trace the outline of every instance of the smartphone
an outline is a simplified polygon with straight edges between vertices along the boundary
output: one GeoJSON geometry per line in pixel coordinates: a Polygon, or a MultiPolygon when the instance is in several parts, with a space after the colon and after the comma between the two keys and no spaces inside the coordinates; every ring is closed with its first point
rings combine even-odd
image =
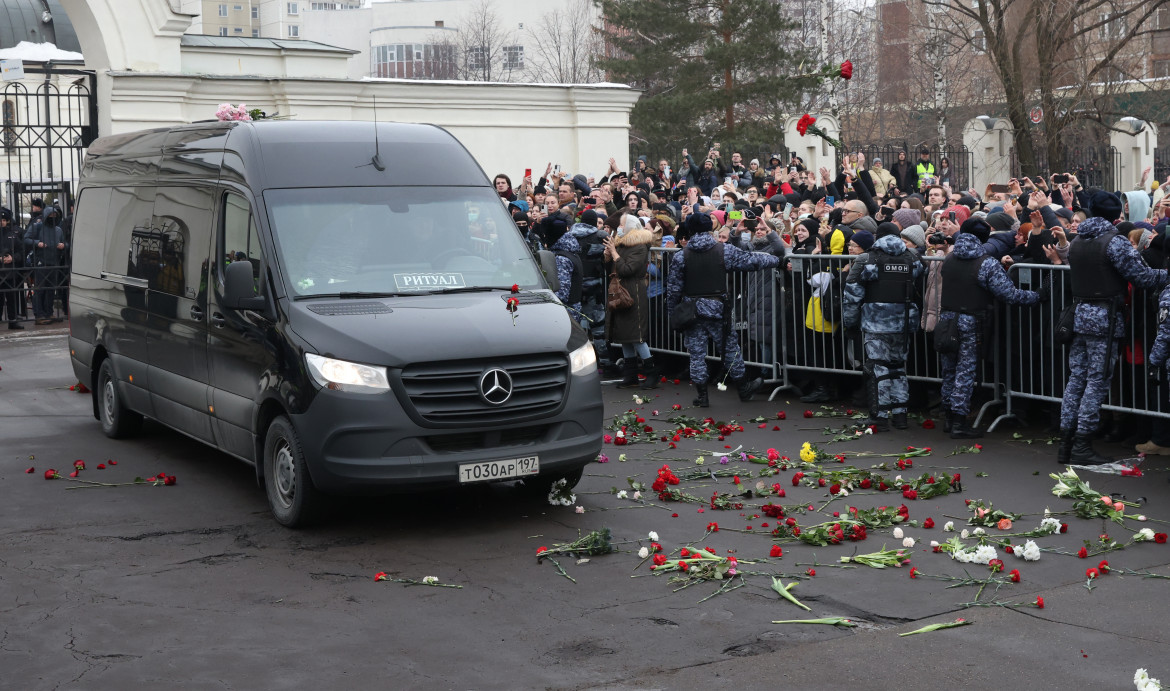
{"type": "Polygon", "coordinates": [[[789,216],[793,208],[791,201],[785,204],[782,215],[785,219],[789,216]]]}
{"type": "Polygon", "coordinates": [[[561,169],[560,165],[558,164],[554,166],[554,172],[555,174],[559,174],[561,169]]]}
{"type": "Polygon", "coordinates": [[[532,169],[530,168],[526,168],[525,171],[524,176],[526,179],[530,179],[532,175],[532,169]]]}
{"type": "Polygon", "coordinates": [[[734,210],[729,212],[728,216],[729,220],[743,220],[744,215],[742,210],[734,210]]]}
{"type": "Polygon", "coordinates": [[[720,144],[719,142],[715,142],[713,146],[713,147],[715,150],[719,150],[721,145],[720,144]]]}
{"type": "Polygon", "coordinates": [[[1068,183],[1070,179],[1068,174],[1054,174],[1053,177],[1053,184],[1063,184],[1068,183]]]}
{"type": "Polygon", "coordinates": [[[1043,179],[1041,176],[1037,176],[1034,181],[1037,185],[1043,184],[1043,179]]]}
{"type": "Polygon", "coordinates": [[[991,184],[990,187],[990,192],[993,194],[1008,194],[1010,190],[1010,186],[1006,184],[991,184]]]}
{"type": "Polygon", "coordinates": [[[543,213],[547,215],[549,212],[549,206],[548,204],[544,204],[543,203],[542,208],[543,213]]]}
{"type": "Polygon", "coordinates": [[[785,243],[791,245],[792,241],[792,235],[787,233],[783,235],[783,239],[785,243]]]}
{"type": "Polygon", "coordinates": [[[788,170],[789,170],[790,174],[792,172],[797,172],[797,168],[794,166],[790,166],[788,170]]]}
{"type": "Polygon", "coordinates": [[[835,197],[831,196],[826,196],[825,200],[827,205],[832,206],[835,204],[835,197]]]}
{"type": "Polygon", "coordinates": [[[955,223],[956,221],[956,212],[952,211],[948,213],[948,219],[951,223],[955,223]]]}

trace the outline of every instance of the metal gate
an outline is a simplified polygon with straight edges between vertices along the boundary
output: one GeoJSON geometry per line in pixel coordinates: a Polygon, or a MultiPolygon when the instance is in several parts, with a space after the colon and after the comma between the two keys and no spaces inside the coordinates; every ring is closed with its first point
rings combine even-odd
{"type": "Polygon", "coordinates": [[[25,80],[0,83],[0,171],[4,175],[0,189],[0,204],[12,212],[11,229],[0,235],[0,244],[5,244],[0,253],[10,258],[0,266],[0,310],[3,320],[11,323],[29,318],[34,314],[27,301],[35,295],[42,308],[47,304],[56,319],[67,307],[70,214],[87,147],[97,137],[97,110],[94,72],[73,69],[55,69],[48,63],[42,67],[25,66],[25,80]],[[33,201],[58,206],[66,235],[64,251],[50,254],[35,252],[35,245],[25,245],[22,235],[40,218],[33,201]],[[21,236],[21,243],[13,239],[14,232],[21,236]]]}
{"type": "MultiPolygon", "coordinates": [[[[1043,140],[1036,139],[1033,144],[1037,166],[1045,178],[1054,173],[1070,172],[1076,175],[1079,182],[1086,188],[1101,188],[1110,191],[1122,190],[1120,153],[1116,148],[1108,145],[1082,146],[1067,146],[1063,148],[1064,170],[1052,170],[1048,158],[1048,152],[1043,140]]],[[[1016,147],[1012,147],[1009,152],[1011,173],[1016,178],[1022,177],[1022,168],[1016,147]]]]}

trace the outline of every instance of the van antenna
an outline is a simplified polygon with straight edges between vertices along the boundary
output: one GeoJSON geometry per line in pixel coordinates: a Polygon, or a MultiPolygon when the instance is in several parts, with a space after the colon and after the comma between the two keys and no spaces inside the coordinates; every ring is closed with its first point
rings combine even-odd
{"type": "Polygon", "coordinates": [[[379,171],[385,171],[385,165],[380,157],[380,151],[378,135],[378,125],[376,99],[376,94],[373,97],[374,120],[375,128],[375,153],[371,161],[374,167],[379,171]]]}

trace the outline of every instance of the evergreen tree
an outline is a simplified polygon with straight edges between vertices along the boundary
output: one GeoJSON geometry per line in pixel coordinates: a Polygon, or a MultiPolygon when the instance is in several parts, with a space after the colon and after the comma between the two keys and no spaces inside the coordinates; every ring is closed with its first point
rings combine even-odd
{"type": "Polygon", "coordinates": [[[669,152],[681,144],[698,140],[764,144],[782,141],[783,113],[798,100],[801,89],[815,87],[818,78],[797,76],[802,61],[787,50],[795,24],[788,19],[781,3],[774,0],[596,0],[600,6],[610,47],[609,56],[599,61],[611,80],[629,83],[645,91],[631,114],[632,133],[669,152]]]}

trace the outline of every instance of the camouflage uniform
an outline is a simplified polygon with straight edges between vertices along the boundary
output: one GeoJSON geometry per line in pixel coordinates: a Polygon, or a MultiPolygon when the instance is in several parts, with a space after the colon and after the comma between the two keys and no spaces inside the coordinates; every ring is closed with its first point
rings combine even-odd
{"type": "MultiPolygon", "coordinates": [[[[1113,371],[1120,347],[1116,342],[1110,344],[1109,327],[1113,322],[1113,340],[1124,337],[1125,325],[1106,301],[1079,302],[1075,307],[1074,337],[1069,350],[1069,377],[1063,395],[1061,411],[1061,429],[1075,431],[1077,435],[1089,435],[1096,431],[1099,421],[1099,409],[1108,394],[1113,371]],[[1106,361],[1109,352],[1113,355],[1106,361]]],[[[1148,289],[1161,288],[1167,284],[1167,270],[1149,268],[1124,235],[1119,234],[1110,241],[1105,252],[1107,260],[1122,277],[1135,287],[1148,289]]],[[[1078,238],[1096,238],[1114,227],[1102,218],[1090,218],[1078,227],[1078,238]]]]}
{"type": "MultiPolygon", "coordinates": [[[[708,339],[713,340],[722,350],[721,354],[730,378],[734,381],[742,380],[745,375],[745,368],[737,336],[733,329],[727,329],[727,336],[724,342],[725,323],[723,301],[707,298],[684,297],[685,261],[685,252],[679,251],[674,254],[668,276],[666,309],[668,314],[673,312],[680,300],[694,300],[698,318],[694,325],[684,331],[684,343],[690,357],[690,374],[692,382],[698,385],[704,385],[709,381],[706,359],[708,339]]],[[[710,233],[703,233],[693,237],[687,245],[688,249],[696,252],[723,251],[724,267],[729,271],[749,271],[778,267],[779,259],[771,254],[744,251],[731,245],[719,243],[710,233]]]]}
{"type": "MultiPolygon", "coordinates": [[[[846,328],[860,327],[863,335],[863,348],[865,355],[864,371],[870,391],[871,418],[882,418],[906,413],[909,396],[909,385],[906,373],[906,362],[910,338],[919,323],[919,307],[911,300],[912,294],[907,291],[905,300],[897,302],[865,302],[868,292],[876,288],[881,272],[878,261],[882,254],[903,258],[913,258],[898,235],[887,235],[877,240],[872,247],[881,253],[871,251],[856,258],[847,278],[843,295],[843,315],[846,328]]],[[[910,278],[907,285],[911,290],[924,269],[921,262],[914,259],[910,265],[910,278]]]]}
{"type": "Polygon", "coordinates": [[[1150,365],[1156,368],[1164,368],[1170,358],[1170,285],[1161,292],[1159,299],[1158,325],[1156,338],[1150,350],[1148,360],[1150,365]]]}
{"type": "MultiPolygon", "coordinates": [[[[957,353],[941,354],[942,399],[944,407],[953,414],[966,417],[970,410],[970,401],[975,385],[976,371],[978,366],[982,326],[980,318],[974,315],[945,310],[940,313],[936,334],[945,321],[958,319],[959,348],[957,353]]],[[[956,237],[956,242],[952,253],[960,259],[974,259],[984,256],[977,275],[978,283],[996,299],[1007,304],[1032,305],[1039,302],[1040,296],[1036,292],[1017,289],[995,257],[984,255],[984,248],[977,237],[969,233],[962,233],[956,237]]],[[[943,291],[947,291],[947,283],[943,282],[943,291]]]]}
{"type": "Polygon", "coordinates": [[[584,268],[582,287],[582,300],[579,308],[583,326],[589,331],[600,365],[606,367],[612,364],[605,334],[606,294],[606,285],[604,265],[604,240],[607,234],[595,226],[582,223],[575,223],[567,235],[571,235],[577,241],[584,268]]]}
{"type": "MultiPolygon", "coordinates": [[[[582,321],[580,316],[582,306],[581,302],[569,303],[575,264],[568,258],[563,256],[557,256],[555,260],[559,289],[556,293],[556,297],[568,308],[571,318],[576,321],[582,321]]],[[[580,253],[580,245],[572,235],[565,233],[552,246],[553,251],[561,251],[576,254],[580,253]]],[[[588,327],[586,322],[583,326],[588,327]]]]}

